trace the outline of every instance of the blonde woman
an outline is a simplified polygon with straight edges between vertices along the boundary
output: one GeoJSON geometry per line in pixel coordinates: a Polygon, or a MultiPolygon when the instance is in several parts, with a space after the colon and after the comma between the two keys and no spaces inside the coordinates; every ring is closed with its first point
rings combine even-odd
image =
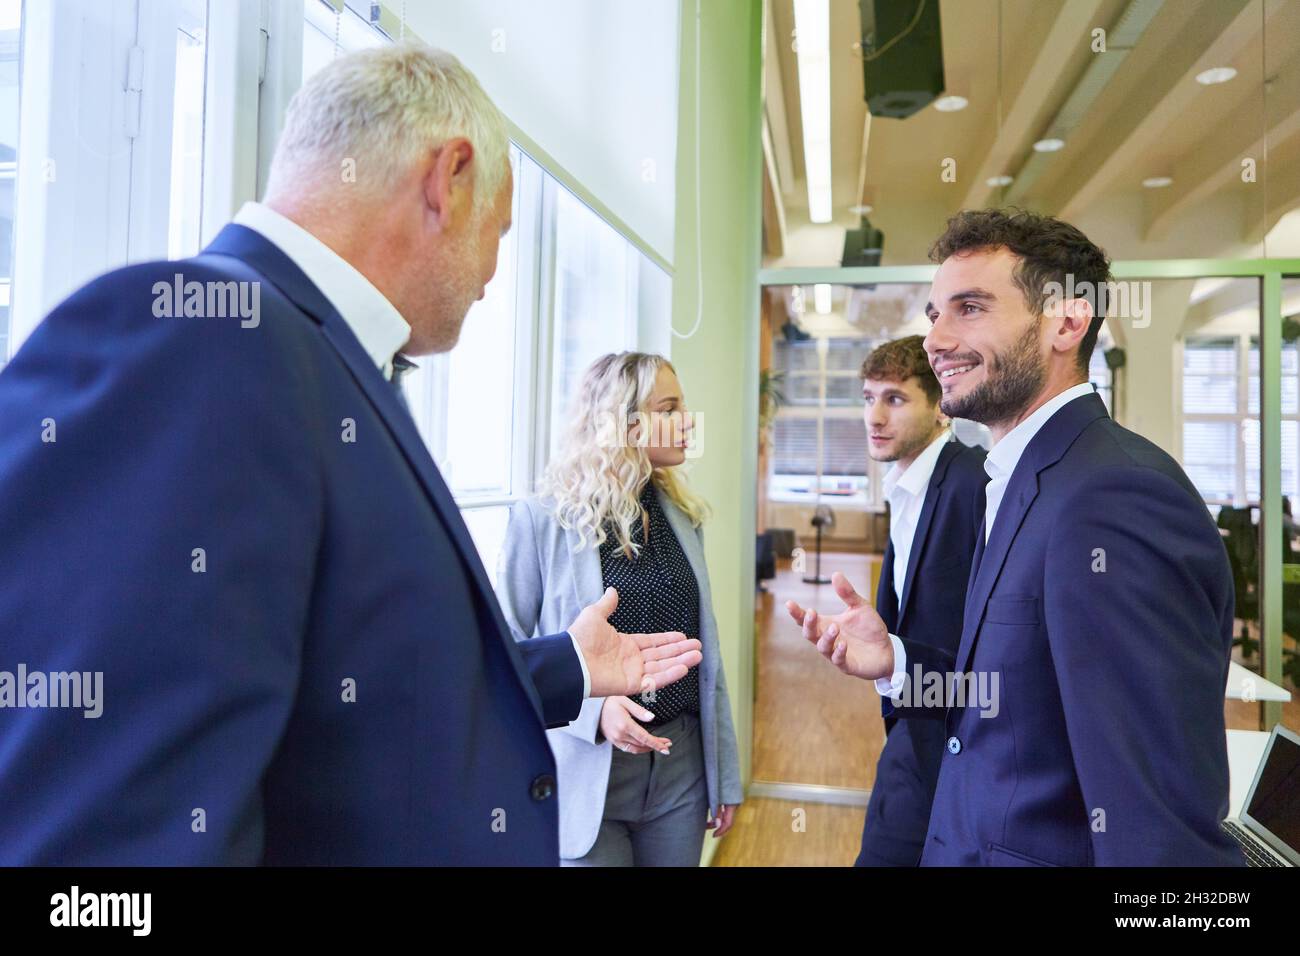
{"type": "Polygon", "coordinates": [[[603,597],[612,609],[610,622],[623,631],[678,630],[702,642],[703,660],[686,678],[651,695],[587,699],[575,722],[547,733],[557,761],[561,860],[565,865],[624,866],[696,866],[706,830],[725,834],[742,795],[735,738],[704,559],[701,528],[707,506],[687,489],[676,469],[684,462],[691,423],[673,367],[661,356],[628,352],[600,357],[585,373],[559,452],[547,471],[537,496],[518,502],[512,509],[498,574],[504,613],[516,640],[563,630],[581,608],[603,597]]]}

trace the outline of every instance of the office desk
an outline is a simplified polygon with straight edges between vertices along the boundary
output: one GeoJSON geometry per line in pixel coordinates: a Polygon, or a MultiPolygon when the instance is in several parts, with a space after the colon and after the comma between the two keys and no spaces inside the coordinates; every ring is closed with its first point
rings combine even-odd
{"type": "Polygon", "coordinates": [[[1270,732],[1235,730],[1230,729],[1226,731],[1230,778],[1230,794],[1229,817],[1238,817],[1269,738],[1270,732]]]}
{"type": "Polygon", "coordinates": [[[1231,660],[1225,695],[1225,699],[1286,702],[1291,701],[1291,693],[1284,688],[1265,679],[1231,660]],[[1245,691],[1249,686],[1253,693],[1249,698],[1245,695],[1245,691]]]}

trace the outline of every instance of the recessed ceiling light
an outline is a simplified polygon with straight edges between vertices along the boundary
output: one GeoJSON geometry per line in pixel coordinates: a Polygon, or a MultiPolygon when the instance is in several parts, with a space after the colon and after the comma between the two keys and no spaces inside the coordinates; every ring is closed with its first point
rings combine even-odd
{"type": "Polygon", "coordinates": [[[1144,179],[1141,184],[1146,188],[1162,188],[1171,185],[1173,181],[1169,176],[1158,176],[1144,179]]]}
{"type": "Polygon", "coordinates": [[[869,215],[874,209],[873,205],[865,204],[857,204],[849,207],[848,211],[855,215],[862,216],[869,215]]]}
{"type": "Polygon", "coordinates": [[[1204,70],[1196,76],[1196,81],[1203,85],[1214,85],[1224,83],[1234,78],[1237,74],[1236,69],[1229,67],[1218,67],[1204,70]]]}
{"type": "Polygon", "coordinates": [[[934,102],[935,109],[944,112],[954,112],[966,108],[968,101],[966,98],[959,95],[949,95],[938,98],[934,102]]]}
{"type": "Polygon", "coordinates": [[[1013,177],[1005,174],[991,177],[986,180],[986,185],[990,187],[1004,187],[1013,183],[1013,177]]]}
{"type": "Polygon", "coordinates": [[[1040,152],[1053,152],[1064,148],[1065,142],[1058,138],[1046,138],[1033,143],[1033,150],[1040,152]]]}

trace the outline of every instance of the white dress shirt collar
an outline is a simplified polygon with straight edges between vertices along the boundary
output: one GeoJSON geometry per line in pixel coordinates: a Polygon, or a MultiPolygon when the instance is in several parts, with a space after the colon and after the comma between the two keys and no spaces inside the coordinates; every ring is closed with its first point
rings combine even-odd
{"type": "Polygon", "coordinates": [[[1073,400],[1094,393],[1093,386],[1087,381],[1065,390],[1046,402],[994,444],[985,461],[985,470],[992,479],[1009,479],[1028,445],[1050,418],[1062,407],[1073,400]]]}
{"type": "Polygon", "coordinates": [[[281,249],[321,292],[349,326],[362,346],[386,378],[391,377],[392,357],[410,338],[411,327],[388,299],[358,270],[308,231],[281,214],[260,203],[247,201],[233,220],[237,224],[255,231],[281,249]]]}
{"type": "Polygon", "coordinates": [[[940,433],[904,470],[896,461],[882,480],[882,489],[886,498],[891,499],[896,488],[906,492],[913,497],[926,494],[931,478],[944,444],[951,440],[953,435],[951,428],[946,427],[940,433]]]}

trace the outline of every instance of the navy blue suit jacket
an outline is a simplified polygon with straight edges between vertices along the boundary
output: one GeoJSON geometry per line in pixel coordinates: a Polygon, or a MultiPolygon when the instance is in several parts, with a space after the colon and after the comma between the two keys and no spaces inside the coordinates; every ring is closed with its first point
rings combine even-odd
{"type": "MultiPolygon", "coordinates": [[[[955,654],[961,634],[966,589],[977,533],[984,514],[985,450],[952,440],[942,447],[934,468],[913,535],[900,606],[893,585],[895,554],[891,538],[884,555],[875,606],[891,633],[903,634],[955,654]]],[[[916,866],[921,856],[944,743],[943,730],[937,721],[899,721],[888,698],[881,700],[888,736],[878,764],[865,821],[859,865],[916,866]]]]}
{"type": "Polygon", "coordinates": [[[406,411],[340,315],[283,252],[256,233],[232,224],[195,260],[132,266],[101,277],[67,299],[38,327],[0,377],[0,532],[9,562],[0,607],[6,659],[36,671],[103,671],[103,714],[95,720],[71,710],[0,709],[0,864],[557,864],[558,837],[553,758],[543,729],[576,717],[582,698],[582,672],[567,634],[514,644],[459,511],[406,411]],[[154,286],[178,273],[187,281],[260,281],[260,322],[245,329],[238,318],[153,316],[154,286]],[[41,440],[49,420],[56,440],[41,440]]]}
{"type": "Polygon", "coordinates": [[[995,707],[968,693],[964,706],[911,708],[910,715],[941,719],[946,740],[922,864],[930,865],[1230,865],[1242,859],[1219,827],[1229,805],[1224,703],[1233,619],[1233,590],[1225,549],[1201,498],[1178,464],[1157,446],[1110,420],[1102,400],[1094,395],[1070,401],[1050,418],[1026,448],[1007,486],[986,548],[980,531],[956,659],[944,649],[905,639],[908,672],[967,672],[984,681],[995,707]]]}

